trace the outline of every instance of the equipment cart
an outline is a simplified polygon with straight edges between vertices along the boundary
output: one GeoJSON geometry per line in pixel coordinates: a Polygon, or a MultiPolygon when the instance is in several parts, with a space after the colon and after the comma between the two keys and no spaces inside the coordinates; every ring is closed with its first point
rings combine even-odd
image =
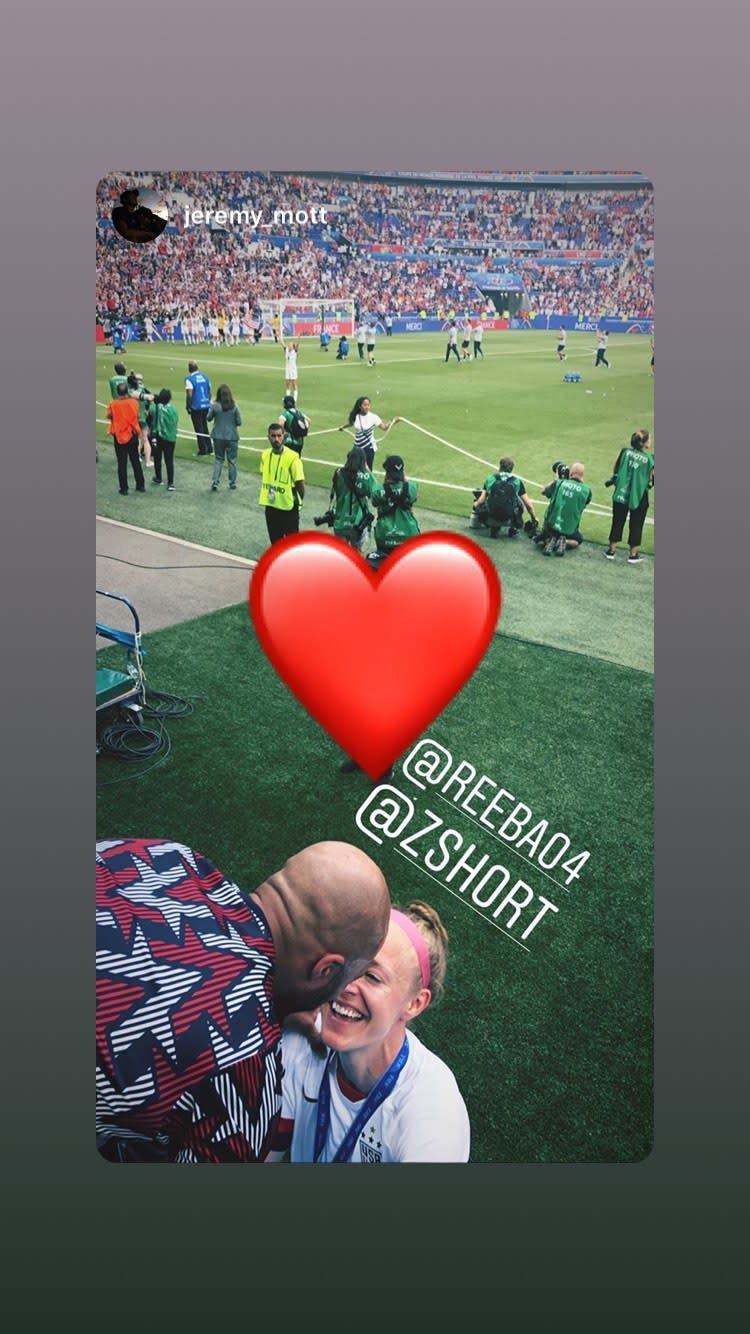
{"type": "Polygon", "coordinates": [[[133,630],[120,629],[96,620],[96,636],[121,645],[124,651],[124,671],[96,666],[96,712],[118,705],[139,711],[145,703],[145,676],[143,668],[144,650],[141,639],[139,617],[135,607],[125,598],[116,594],[97,589],[97,597],[107,598],[123,604],[130,612],[133,622],[133,630]]]}

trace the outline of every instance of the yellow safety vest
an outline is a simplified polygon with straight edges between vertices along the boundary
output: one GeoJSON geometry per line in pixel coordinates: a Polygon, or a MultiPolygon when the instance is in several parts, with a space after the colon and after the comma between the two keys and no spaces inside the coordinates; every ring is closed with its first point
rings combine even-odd
{"type": "Polygon", "coordinates": [[[297,494],[293,485],[299,480],[305,480],[300,456],[295,451],[285,447],[281,453],[277,455],[270,447],[261,455],[261,485],[259,499],[259,505],[270,506],[280,510],[292,510],[297,502],[297,494]]]}

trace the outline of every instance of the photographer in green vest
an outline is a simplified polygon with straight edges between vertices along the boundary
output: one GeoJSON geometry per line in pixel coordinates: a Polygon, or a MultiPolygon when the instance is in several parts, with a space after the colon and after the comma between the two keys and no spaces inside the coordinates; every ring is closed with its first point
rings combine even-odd
{"type": "Polygon", "coordinates": [[[646,515],[649,505],[648,491],[654,486],[654,457],[649,451],[649,430],[641,430],[633,433],[629,446],[621,449],[615,461],[612,476],[605,485],[614,487],[612,508],[613,514],[608,547],[605,551],[605,558],[614,560],[617,545],[622,538],[625,522],[629,518],[628,544],[629,552],[627,563],[631,565],[642,562],[639,551],[646,515]]]}
{"type": "Polygon", "coordinates": [[[583,482],[584,468],[583,463],[577,462],[570,466],[568,475],[559,475],[567,470],[563,467],[558,470],[558,477],[552,488],[545,520],[543,554],[547,556],[555,555],[564,556],[567,549],[577,547],[582,539],[579,529],[580,520],[584,510],[592,498],[591,488],[583,482]]]}

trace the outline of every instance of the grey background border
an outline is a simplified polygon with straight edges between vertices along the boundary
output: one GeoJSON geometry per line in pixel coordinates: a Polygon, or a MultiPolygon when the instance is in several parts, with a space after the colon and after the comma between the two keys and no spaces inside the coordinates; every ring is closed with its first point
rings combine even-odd
{"type": "Polygon", "coordinates": [[[57,14],[19,10],[2,58],[3,209],[2,214],[5,505],[2,529],[5,579],[5,896],[5,1246],[10,1314],[37,1329],[45,1318],[82,1327],[187,1329],[237,1313],[256,1321],[275,1309],[283,1325],[415,1318],[438,1328],[483,1311],[518,1328],[732,1328],[739,1299],[746,1094],[740,1031],[742,821],[745,648],[734,630],[746,600],[740,518],[746,492],[747,266],[735,257],[748,242],[746,18],[737,3],[538,3],[506,14],[493,4],[401,3],[261,6],[133,3],[117,10],[73,0],[57,14]],[[89,729],[93,488],[88,430],[92,381],[93,193],[98,176],[118,168],[483,167],[640,169],[653,180],[656,194],[659,360],[655,432],[661,452],[657,619],[657,1116],[655,1152],[640,1166],[415,1168],[375,1175],[356,1191],[346,1175],[254,1174],[250,1187],[236,1173],[118,1172],[95,1158],[90,1132],[92,740],[89,729]],[[717,502],[706,515],[706,471],[717,484],[717,502]],[[320,101],[322,71],[338,85],[320,101]]]}

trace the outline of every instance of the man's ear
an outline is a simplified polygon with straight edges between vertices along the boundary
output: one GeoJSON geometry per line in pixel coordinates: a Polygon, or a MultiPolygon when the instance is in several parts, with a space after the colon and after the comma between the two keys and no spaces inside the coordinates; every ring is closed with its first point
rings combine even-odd
{"type": "Polygon", "coordinates": [[[311,967],[309,975],[311,980],[320,980],[330,978],[334,973],[339,972],[343,969],[345,962],[344,956],[340,954],[326,953],[311,967]]]}

